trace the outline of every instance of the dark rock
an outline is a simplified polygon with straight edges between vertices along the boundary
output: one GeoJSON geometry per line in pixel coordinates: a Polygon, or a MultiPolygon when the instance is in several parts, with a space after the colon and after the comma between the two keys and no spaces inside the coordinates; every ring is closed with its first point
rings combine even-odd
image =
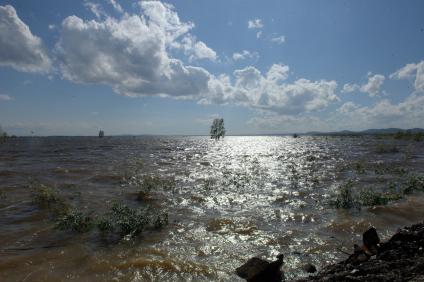
{"type": "Polygon", "coordinates": [[[378,249],[380,241],[380,239],[375,228],[373,227],[372,227],[367,230],[367,231],[363,233],[363,241],[365,252],[366,252],[370,255],[374,255],[377,254],[378,249]]]}
{"type": "Polygon", "coordinates": [[[238,276],[247,280],[251,279],[256,275],[261,272],[265,270],[269,263],[269,262],[266,261],[259,258],[253,257],[255,258],[250,258],[246,263],[236,269],[236,272],[238,276]]]}
{"type": "Polygon", "coordinates": [[[270,263],[264,260],[257,258],[252,258],[248,260],[245,264],[236,269],[237,275],[249,282],[280,282],[284,280],[284,275],[281,270],[281,266],[285,263],[283,262],[284,256],[281,254],[277,256],[277,260],[270,263]]]}
{"type": "Polygon", "coordinates": [[[365,232],[363,238],[364,244],[363,248],[356,246],[353,254],[348,257],[345,261],[324,267],[317,275],[307,277],[299,279],[298,281],[379,281],[387,282],[392,281],[424,281],[424,259],[423,255],[424,243],[424,224],[417,224],[398,231],[390,240],[381,243],[375,230],[365,232]],[[375,259],[369,259],[372,257],[364,251],[374,247],[378,247],[375,259]]]}
{"type": "Polygon", "coordinates": [[[317,270],[315,266],[309,263],[308,263],[303,266],[303,270],[308,273],[315,273],[317,270]]]}

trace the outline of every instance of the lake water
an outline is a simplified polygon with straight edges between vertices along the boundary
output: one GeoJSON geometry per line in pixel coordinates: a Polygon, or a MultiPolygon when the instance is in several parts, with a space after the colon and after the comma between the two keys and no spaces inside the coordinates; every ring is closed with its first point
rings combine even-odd
{"type": "Polygon", "coordinates": [[[362,233],[372,224],[384,239],[398,228],[424,219],[424,197],[416,192],[404,199],[385,205],[350,210],[334,209],[328,204],[340,185],[352,178],[356,186],[366,189],[382,189],[404,177],[395,168],[424,173],[424,147],[421,142],[387,140],[370,137],[304,137],[298,138],[269,136],[229,137],[217,142],[206,137],[77,137],[17,138],[0,145],[0,281],[242,281],[235,274],[234,270],[252,256],[273,260],[277,254],[284,253],[286,277],[292,278],[304,274],[301,269],[302,264],[309,262],[319,267],[346,258],[345,252],[352,252],[353,243],[360,243],[362,233]],[[160,230],[147,230],[138,237],[105,244],[96,231],[81,234],[55,229],[50,215],[33,202],[28,184],[35,179],[44,184],[54,186],[78,210],[91,214],[101,214],[109,210],[113,202],[121,202],[132,207],[142,206],[169,214],[169,225],[160,230]],[[175,188],[151,191],[149,203],[137,201],[137,179],[141,179],[145,174],[175,179],[175,188]],[[388,142],[397,146],[401,152],[378,154],[375,149],[379,144],[388,142]],[[366,169],[354,169],[359,165],[366,169]]]}

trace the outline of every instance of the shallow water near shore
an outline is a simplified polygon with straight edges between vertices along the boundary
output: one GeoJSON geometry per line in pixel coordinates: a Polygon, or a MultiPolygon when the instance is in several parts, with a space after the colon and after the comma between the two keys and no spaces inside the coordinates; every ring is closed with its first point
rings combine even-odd
{"type": "Polygon", "coordinates": [[[383,187],[400,177],[394,168],[401,168],[418,173],[424,173],[424,149],[421,143],[371,137],[290,137],[264,136],[234,137],[230,136],[218,142],[205,137],[75,137],[17,138],[0,145],[0,281],[7,281],[208,281],[242,281],[235,274],[235,269],[253,255],[272,260],[280,253],[284,253],[286,277],[292,278],[304,275],[300,267],[306,262],[320,267],[347,257],[344,252],[350,252],[354,243],[360,243],[362,233],[373,224],[384,239],[400,227],[421,221],[424,217],[424,196],[417,192],[383,206],[375,206],[346,210],[332,208],[329,203],[340,184],[352,179],[361,187],[383,187]],[[88,213],[101,213],[107,211],[114,202],[119,201],[133,207],[145,206],[169,213],[169,225],[160,230],[147,230],[136,238],[112,243],[104,241],[95,231],[81,234],[54,229],[50,215],[33,203],[27,184],[32,179],[56,187],[75,208],[88,213]],[[149,204],[136,200],[137,187],[133,183],[143,174],[175,179],[175,188],[151,191],[149,204]],[[389,143],[399,148],[399,152],[380,154],[374,150],[380,143],[389,143]],[[360,170],[351,168],[366,163],[360,170]]]}

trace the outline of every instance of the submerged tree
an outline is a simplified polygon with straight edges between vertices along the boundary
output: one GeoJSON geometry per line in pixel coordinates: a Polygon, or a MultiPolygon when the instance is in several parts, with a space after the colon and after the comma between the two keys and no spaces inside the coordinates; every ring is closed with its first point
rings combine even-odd
{"type": "Polygon", "coordinates": [[[5,142],[8,136],[6,132],[4,131],[3,130],[1,126],[0,127],[0,143],[4,142],[4,140],[5,142]]]}
{"type": "Polygon", "coordinates": [[[219,140],[220,138],[225,136],[225,134],[224,119],[220,118],[222,119],[214,119],[212,124],[211,126],[210,133],[211,139],[219,140]]]}

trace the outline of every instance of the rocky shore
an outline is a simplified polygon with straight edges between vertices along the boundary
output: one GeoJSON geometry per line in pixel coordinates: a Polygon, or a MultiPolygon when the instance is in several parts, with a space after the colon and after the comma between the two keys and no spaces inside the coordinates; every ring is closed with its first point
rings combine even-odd
{"type": "MultiPolygon", "coordinates": [[[[296,282],[317,281],[424,281],[424,223],[420,223],[401,229],[386,242],[381,243],[376,230],[372,227],[363,234],[363,246],[354,245],[353,253],[345,260],[336,264],[327,266],[322,269],[315,275],[296,280],[296,282]]],[[[274,268],[277,265],[281,266],[283,263],[281,254],[276,262],[260,262],[260,259],[252,258],[245,264],[236,270],[237,274],[248,281],[284,281],[284,275],[279,268],[274,268]],[[264,276],[271,279],[263,280],[264,276]]]]}

